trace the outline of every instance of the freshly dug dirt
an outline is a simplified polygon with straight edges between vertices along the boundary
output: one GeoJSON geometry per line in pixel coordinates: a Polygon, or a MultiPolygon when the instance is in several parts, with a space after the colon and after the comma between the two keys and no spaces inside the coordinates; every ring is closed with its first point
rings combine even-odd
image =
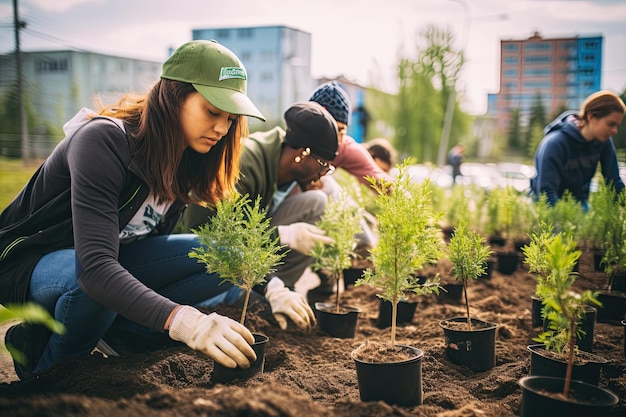
{"type": "MultiPolygon", "coordinates": [[[[453,363],[446,357],[444,339],[440,321],[466,315],[463,300],[452,299],[445,294],[421,297],[412,322],[399,325],[395,343],[415,346],[423,351],[423,405],[406,408],[382,403],[361,403],[354,362],[349,353],[366,340],[386,342],[390,340],[390,328],[376,328],[379,302],[372,287],[348,288],[342,295],[342,303],[362,308],[354,339],[332,339],[316,330],[308,334],[292,329],[279,331],[264,303],[252,303],[246,323],[250,330],[269,336],[264,372],[247,379],[219,385],[211,380],[213,361],[183,346],[172,346],[149,353],[116,358],[106,358],[97,352],[91,356],[60,363],[33,382],[18,382],[7,361],[0,373],[0,413],[3,417],[24,416],[138,416],[272,416],[361,416],[365,417],[408,416],[474,417],[493,416],[505,417],[519,415],[521,391],[517,381],[530,372],[530,354],[527,347],[542,328],[532,328],[530,297],[534,292],[536,280],[522,264],[511,276],[493,272],[491,279],[480,279],[470,283],[468,293],[474,318],[499,324],[496,333],[496,366],[488,371],[476,372],[453,363]]],[[[620,397],[620,404],[614,416],[626,416],[626,360],[623,355],[624,328],[620,324],[595,323],[593,353],[610,361],[603,369],[600,384],[620,397]]],[[[600,289],[604,284],[604,274],[594,271],[591,253],[584,253],[580,263],[578,285],[584,288],[600,289]]],[[[239,310],[221,305],[218,311],[238,320],[239,310]]],[[[334,302],[333,297],[311,294],[312,301],[334,302]]]]}

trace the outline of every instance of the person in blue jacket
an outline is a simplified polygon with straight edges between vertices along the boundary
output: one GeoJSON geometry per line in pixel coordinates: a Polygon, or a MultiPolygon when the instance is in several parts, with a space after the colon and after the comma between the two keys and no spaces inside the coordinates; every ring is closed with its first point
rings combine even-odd
{"type": "Polygon", "coordinates": [[[565,111],[545,128],[545,135],[538,147],[535,156],[535,166],[538,174],[531,181],[532,192],[537,199],[544,193],[550,205],[554,205],[568,189],[573,196],[587,211],[591,180],[596,172],[599,162],[603,176],[607,184],[612,184],[618,194],[625,186],[620,177],[615,147],[612,136],[616,134],[626,111],[625,103],[614,93],[607,91],[599,91],[586,98],[578,115],[573,111],[565,111]]]}

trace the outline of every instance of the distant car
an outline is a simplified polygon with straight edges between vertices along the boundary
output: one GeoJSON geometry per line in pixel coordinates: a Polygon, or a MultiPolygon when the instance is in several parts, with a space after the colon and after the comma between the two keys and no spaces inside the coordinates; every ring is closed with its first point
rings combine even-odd
{"type": "Polygon", "coordinates": [[[504,179],[496,169],[494,164],[488,164],[465,162],[461,166],[461,176],[457,177],[457,183],[468,186],[475,185],[487,190],[491,190],[498,187],[503,187],[505,183],[504,179]]]}
{"type": "Polygon", "coordinates": [[[530,180],[536,176],[537,172],[535,166],[518,163],[505,162],[507,163],[500,163],[496,164],[496,169],[503,178],[504,180],[504,186],[511,186],[519,192],[526,192],[530,190],[530,180]]]}
{"type": "MultiPolygon", "coordinates": [[[[412,182],[421,183],[428,178],[433,185],[444,188],[449,188],[452,186],[453,182],[452,176],[443,169],[438,167],[420,164],[408,165],[407,170],[412,182]]],[[[397,175],[397,168],[393,168],[390,173],[393,176],[397,175]]]]}

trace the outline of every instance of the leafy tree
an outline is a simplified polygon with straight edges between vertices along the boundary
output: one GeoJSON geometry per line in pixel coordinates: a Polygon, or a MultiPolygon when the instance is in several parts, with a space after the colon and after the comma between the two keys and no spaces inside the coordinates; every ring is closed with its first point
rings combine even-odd
{"type": "Polygon", "coordinates": [[[520,123],[520,108],[516,108],[511,111],[510,122],[508,133],[508,143],[509,147],[516,149],[521,149],[522,135],[520,123]]]}
{"type": "MultiPolygon", "coordinates": [[[[395,144],[399,154],[412,156],[421,161],[436,161],[449,94],[452,89],[456,89],[456,81],[464,63],[463,53],[452,46],[454,38],[452,32],[430,25],[420,35],[425,47],[417,47],[414,57],[400,56],[398,67],[399,86],[395,144]]],[[[469,129],[469,118],[459,109],[458,100],[455,104],[454,114],[450,137],[458,139],[466,135],[469,129]]]]}
{"type": "Polygon", "coordinates": [[[543,127],[542,127],[535,123],[535,124],[531,125],[529,130],[527,146],[527,151],[529,156],[533,157],[540,143],[544,136],[544,131],[543,127]]]}
{"type": "Polygon", "coordinates": [[[552,120],[556,119],[559,115],[568,110],[571,110],[566,103],[563,102],[552,112],[550,116],[550,120],[552,120]]]}
{"type": "MultiPolygon", "coordinates": [[[[536,139],[538,130],[543,136],[543,130],[547,123],[546,109],[543,103],[541,92],[537,91],[530,110],[529,120],[527,125],[525,142],[521,145],[526,146],[526,148],[530,151],[529,145],[536,139]]],[[[534,155],[534,149],[532,155],[534,155]]]]}

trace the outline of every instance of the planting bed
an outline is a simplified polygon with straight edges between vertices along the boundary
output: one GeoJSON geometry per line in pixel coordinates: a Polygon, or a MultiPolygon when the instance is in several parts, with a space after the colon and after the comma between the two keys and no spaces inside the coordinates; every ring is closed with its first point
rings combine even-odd
{"type": "MultiPolygon", "coordinates": [[[[447,359],[440,320],[465,315],[463,300],[431,295],[420,299],[413,321],[399,326],[396,343],[412,345],[423,351],[423,405],[407,408],[360,401],[355,368],[350,352],[366,339],[389,341],[390,329],[380,329],[376,326],[379,302],[374,289],[367,287],[349,288],[342,295],[342,302],[362,309],[354,339],[338,339],[327,337],[317,331],[308,334],[292,329],[283,332],[277,328],[264,304],[252,303],[245,323],[253,331],[269,335],[265,371],[245,381],[217,384],[211,381],[212,361],[182,346],[167,347],[149,354],[138,354],[120,358],[106,358],[97,353],[90,357],[61,363],[33,382],[18,382],[7,361],[0,372],[0,416],[11,416],[213,416],[429,416],[515,416],[519,414],[521,391],[517,380],[530,372],[530,354],[526,347],[541,329],[532,327],[531,302],[537,280],[521,265],[511,276],[494,271],[491,279],[480,279],[469,284],[469,293],[474,317],[499,324],[496,335],[496,367],[486,372],[474,372],[447,359]]],[[[626,416],[626,362],[623,349],[624,328],[618,324],[595,323],[593,352],[609,361],[602,371],[600,386],[608,388],[621,398],[614,416],[626,416]]],[[[604,283],[603,274],[594,271],[592,254],[584,253],[580,263],[577,285],[584,288],[599,289],[604,283]]],[[[239,309],[221,307],[218,311],[235,319],[239,317],[239,309]]]]}

